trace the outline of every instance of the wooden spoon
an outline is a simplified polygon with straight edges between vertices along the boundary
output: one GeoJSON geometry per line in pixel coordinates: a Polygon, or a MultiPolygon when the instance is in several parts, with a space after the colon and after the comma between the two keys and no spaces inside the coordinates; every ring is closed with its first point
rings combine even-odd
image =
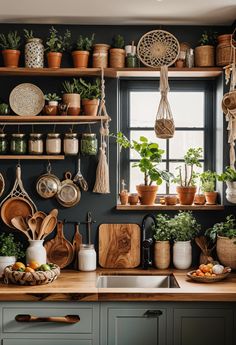
{"type": "Polygon", "coordinates": [[[25,222],[24,218],[22,216],[18,216],[11,219],[11,221],[12,225],[17,229],[26,235],[29,240],[32,240],[32,236],[31,238],[28,232],[28,228],[26,223],[25,222]]]}
{"type": "Polygon", "coordinates": [[[46,224],[44,228],[44,234],[39,237],[39,239],[45,239],[55,228],[57,224],[57,218],[55,216],[51,216],[51,217],[46,224]]]}
{"type": "Polygon", "coordinates": [[[54,209],[52,210],[51,210],[49,214],[50,214],[56,217],[58,216],[58,209],[54,209]]]}
{"type": "Polygon", "coordinates": [[[82,244],[82,235],[80,234],[79,227],[79,223],[75,224],[75,231],[72,244],[73,245],[74,255],[74,268],[77,269],[78,269],[78,253],[80,249],[80,245],[82,244]]]}

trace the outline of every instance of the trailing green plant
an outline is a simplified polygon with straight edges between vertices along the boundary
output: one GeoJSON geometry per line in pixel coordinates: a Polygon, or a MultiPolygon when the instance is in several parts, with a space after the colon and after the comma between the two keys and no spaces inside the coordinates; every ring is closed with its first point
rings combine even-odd
{"type": "Polygon", "coordinates": [[[47,46],[45,50],[49,52],[59,52],[61,53],[65,51],[70,49],[71,41],[71,32],[68,30],[66,30],[63,36],[58,34],[58,31],[52,26],[50,30],[49,31],[50,34],[48,38],[47,37],[46,46],[47,46]]]}
{"type": "Polygon", "coordinates": [[[75,78],[74,77],[72,81],[64,81],[62,84],[62,85],[64,89],[64,93],[71,94],[78,94],[82,95],[83,89],[79,80],[75,78]]]}
{"type": "Polygon", "coordinates": [[[153,236],[156,241],[169,241],[171,238],[171,228],[170,217],[166,214],[160,214],[156,216],[156,223],[152,228],[153,232],[153,236]]]}
{"type": "Polygon", "coordinates": [[[159,163],[162,161],[162,156],[165,150],[160,149],[158,143],[149,142],[147,138],[143,136],[140,136],[139,141],[133,140],[129,141],[124,135],[124,134],[118,131],[117,135],[113,135],[116,139],[117,143],[119,144],[121,148],[130,149],[136,151],[139,155],[141,159],[137,162],[133,163],[132,167],[138,167],[144,175],[144,185],[152,185],[153,182],[156,182],[157,185],[160,185],[164,179],[167,183],[173,175],[167,171],[158,168],[159,163]]]}
{"type": "Polygon", "coordinates": [[[25,29],[23,30],[24,32],[24,36],[26,40],[29,40],[35,38],[34,35],[33,30],[29,30],[25,29]]]}
{"type": "Polygon", "coordinates": [[[230,216],[227,216],[225,221],[214,224],[213,227],[206,230],[205,235],[209,237],[214,242],[216,241],[217,237],[217,235],[224,237],[232,238],[236,238],[236,221],[234,216],[232,215],[228,215],[230,216]]]}
{"type": "Polygon", "coordinates": [[[93,84],[89,82],[85,82],[85,80],[81,78],[80,77],[80,82],[82,90],[81,94],[81,98],[84,99],[88,99],[92,100],[93,99],[97,99],[101,97],[101,83],[99,78],[96,78],[95,82],[93,84]]]}
{"type": "Polygon", "coordinates": [[[119,35],[115,35],[113,38],[112,42],[112,46],[113,48],[124,49],[125,43],[124,37],[123,36],[118,34],[119,35]]]}
{"type": "Polygon", "coordinates": [[[217,179],[217,175],[216,172],[213,172],[209,170],[207,170],[200,174],[201,190],[204,192],[214,192],[215,190],[215,184],[217,179]]]}
{"type": "Polygon", "coordinates": [[[13,50],[18,50],[20,46],[21,42],[21,37],[19,36],[17,31],[13,31],[15,32],[10,32],[6,35],[4,34],[0,34],[0,47],[4,50],[8,49],[13,50]]]}
{"type": "Polygon", "coordinates": [[[224,182],[228,181],[229,182],[235,182],[236,180],[236,170],[228,166],[227,166],[225,170],[225,172],[224,172],[220,175],[218,175],[218,180],[224,182]]]}
{"type": "Polygon", "coordinates": [[[0,236],[0,256],[14,256],[18,258],[20,258],[24,257],[25,254],[24,253],[22,250],[22,244],[16,241],[15,240],[13,234],[8,234],[2,233],[0,236]]]}
{"type": "Polygon", "coordinates": [[[75,45],[75,49],[73,50],[86,51],[91,51],[94,41],[95,36],[94,32],[89,39],[89,37],[85,37],[81,35],[80,34],[77,40],[75,45]]]}
{"type": "Polygon", "coordinates": [[[55,93],[47,93],[49,94],[45,94],[45,96],[44,96],[46,101],[60,101],[61,99],[62,98],[55,93]]]}
{"type": "Polygon", "coordinates": [[[202,34],[199,41],[199,44],[203,46],[206,45],[211,45],[215,46],[217,42],[217,38],[218,34],[217,32],[212,32],[211,30],[207,31],[205,30],[202,34]]]}
{"type": "Polygon", "coordinates": [[[170,221],[171,231],[171,235],[174,241],[187,241],[191,240],[196,237],[199,232],[201,228],[200,224],[197,221],[193,215],[191,211],[179,211],[179,213],[173,217],[170,221]]]}
{"type": "Polygon", "coordinates": [[[188,150],[184,156],[184,172],[183,174],[182,167],[183,166],[179,166],[175,169],[178,171],[178,175],[171,181],[178,184],[182,187],[186,187],[195,186],[196,184],[196,180],[199,174],[194,171],[194,167],[201,167],[202,165],[200,161],[201,157],[202,159],[202,155],[203,149],[200,147],[196,148],[192,148],[188,149],[188,150]],[[188,169],[189,167],[190,171],[189,173],[188,169]]]}

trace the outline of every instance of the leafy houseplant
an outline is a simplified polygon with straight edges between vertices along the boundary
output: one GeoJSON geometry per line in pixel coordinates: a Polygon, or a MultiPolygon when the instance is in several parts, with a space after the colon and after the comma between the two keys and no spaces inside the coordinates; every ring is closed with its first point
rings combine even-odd
{"type": "Polygon", "coordinates": [[[24,36],[26,41],[25,48],[25,67],[30,68],[43,68],[44,66],[44,48],[42,39],[38,38],[34,36],[34,32],[31,30],[24,29],[24,36]]]}
{"type": "Polygon", "coordinates": [[[184,156],[184,173],[181,166],[176,168],[179,174],[173,179],[173,182],[179,184],[176,188],[181,205],[192,205],[196,191],[196,179],[198,175],[194,170],[194,167],[202,167],[200,160],[202,156],[202,152],[203,152],[202,148],[198,147],[199,148],[190,148],[184,156]]]}
{"type": "Polygon", "coordinates": [[[215,50],[214,46],[215,46],[217,39],[217,34],[218,33],[209,31],[210,32],[204,31],[201,36],[199,42],[200,45],[195,48],[195,65],[198,67],[210,67],[214,66],[215,62],[214,60],[215,50]]]}
{"type": "Polygon", "coordinates": [[[222,174],[218,176],[218,180],[226,183],[227,186],[226,191],[226,198],[229,202],[234,203],[236,203],[236,170],[231,167],[228,166],[222,174]]]}
{"type": "Polygon", "coordinates": [[[24,36],[26,40],[27,41],[35,38],[34,35],[33,30],[29,30],[25,29],[23,30],[24,32],[24,36]]]}
{"type": "Polygon", "coordinates": [[[210,237],[210,238],[214,243],[216,240],[216,249],[217,255],[220,261],[223,265],[231,267],[232,269],[236,269],[236,221],[234,215],[230,215],[226,217],[225,221],[218,223],[214,224],[213,227],[208,229],[205,234],[210,237]]]}
{"type": "Polygon", "coordinates": [[[201,190],[204,192],[206,199],[207,204],[213,205],[211,204],[216,204],[217,193],[215,190],[215,184],[217,179],[217,175],[216,173],[209,170],[206,171],[200,174],[201,190]]]}
{"type": "Polygon", "coordinates": [[[48,101],[48,107],[46,104],[45,109],[47,115],[57,115],[58,113],[58,102],[62,99],[55,93],[49,93],[45,95],[45,100],[48,101]]]}
{"type": "Polygon", "coordinates": [[[136,150],[135,151],[139,154],[140,158],[139,162],[135,162],[132,167],[138,167],[144,175],[144,184],[136,186],[137,191],[139,195],[141,204],[147,205],[151,205],[154,203],[158,187],[164,180],[169,182],[171,176],[173,175],[168,172],[158,168],[159,163],[161,162],[164,151],[160,149],[158,144],[153,142],[149,142],[147,138],[143,136],[140,137],[138,142],[135,140],[129,141],[120,131],[115,137],[117,142],[121,148],[136,150]],[[157,185],[152,185],[154,181],[157,185]]]}
{"type": "Polygon", "coordinates": [[[46,42],[46,50],[48,53],[47,52],[48,67],[53,68],[60,68],[62,56],[62,53],[70,48],[71,34],[70,30],[66,30],[63,36],[59,35],[57,30],[53,27],[52,26],[50,30],[49,31],[50,34],[46,42]]]}
{"type": "Polygon", "coordinates": [[[57,102],[61,100],[61,99],[62,98],[55,93],[49,93],[45,95],[45,100],[49,102],[57,102]]]}
{"type": "Polygon", "coordinates": [[[96,116],[98,111],[99,103],[99,99],[101,95],[101,86],[100,79],[97,78],[93,84],[89,82],[84,82],[86,81],[81,78],[80,77],[80,82],[82,89],[81,98],[82,96],[82,103],[85,116],[86,115],[92,116],[96,116]]]}
{"type": "Polygon", "coordinates": [[[13,32],[9,32],[7,35],[1,34],[0,35],[0,47],[2,50],[4,65],[6,67],[16,68],[19,64],[20,50],[19,50],[21,42],[21,38],[16,31],[13,32]]]}
{"type": "Polygon", "coordinates": [[[89,39],[89,37],[85,37],[81,35],[78,38],[75,47],[74,51],[72,53],[73,63],[75,68],[87,68],[88,66],[89,52],[91,51],[94,41],[95,34],[93,33],[89,39]]]}
{"type": "Polygon", "coordinates": [[[2,233],[0,236],[0,276],[1,276],[3,272],[5,267],[7,266],[15,263],[17,258],[23,257],[24,253],[22,251],[22,245],[14,240],[14,236],[11,234],[6,234],[2,233]]]}
{"type": "Polygon", "coordinates": [[[123,68],[125,65],[125,49],[124,51],[125,42],[124,37],[120,35],[117,35],[113,37],[112,47],[110,50],[110,67],[115,68],[123,68]]]}
{"type": "Polygon", "coordinates": [[[62,83],[64,90],[63,97],[63,103],[67,105],[68,109],[67,110],[67,114],[70,115],[79,115],[80,113],[80,101],[81,97],[82,89],[81,85],[78,79],[74,78],[73,79],[72,81],[66,81],[62,83]]]}

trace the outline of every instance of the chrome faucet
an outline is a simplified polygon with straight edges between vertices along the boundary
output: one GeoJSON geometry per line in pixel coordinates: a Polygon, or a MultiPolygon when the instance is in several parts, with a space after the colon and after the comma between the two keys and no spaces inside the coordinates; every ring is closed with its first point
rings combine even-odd
{"type": "Polygon", "coordinates": [[[142,255],[141,264],[143,269],[148,269],[148,267],[152,266],[152,257],[151,252],[153,243],[153,239],[151,235],[147,236],[146,227],[146,223],[147,219],[151,218],[156,226],[156,220],[154,215],[152,214],[148,214],[146,215],[145,215],[142,221],[141,229],[142,231],[142,249],[141,253],[142,255]]]}

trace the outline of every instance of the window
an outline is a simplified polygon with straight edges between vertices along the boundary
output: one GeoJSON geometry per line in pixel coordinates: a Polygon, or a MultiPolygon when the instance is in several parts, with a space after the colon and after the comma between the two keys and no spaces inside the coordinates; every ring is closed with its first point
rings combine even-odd
{"type": "MultiPolygon", "coordinates": [[[[153,129],[160,97],[159,86],[159,81],[149,80],[122,80],[120,84],[121,91],[120,106],[120,130],[130,139],[137,139],[142,135],[159,144],[160,148],[164,149],[165,153],[160,167],[176,174],[176,167],[183,164],[183,157],[188,148],[193,147],[202,147],[204,152],[202,162],[202,167],[199,171],[206,169],[214,169],[214,159],[213,155],[214,139],[213,105],[214,85],[211,80],[188,80],[184,79],[169,81],[170,87],[169,99],[175,123],[176,129],[174,137],[168,140],[160,139],[156,137],[153,129]]],[[[131,167],[133,163],[139,159],[138,154],[132,151],[123,150],[120,156],[120,177],[126,179],[130,192],[135,192],[135,186],[143,182],[143,176],[139,169],[131,167]]],[[[163,183],[159,188],[159,194],[175,193],[175,186],[163,183]]]]}

